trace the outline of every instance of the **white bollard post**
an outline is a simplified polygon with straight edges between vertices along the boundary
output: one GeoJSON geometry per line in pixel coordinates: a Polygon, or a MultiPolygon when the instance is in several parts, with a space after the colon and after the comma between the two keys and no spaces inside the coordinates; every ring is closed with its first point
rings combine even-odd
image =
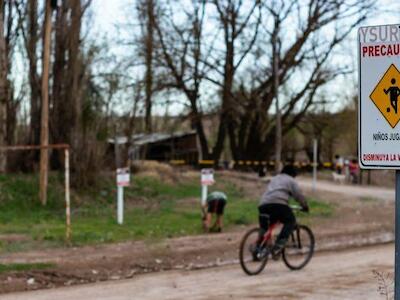
{"type": "Polygon", "coordinates": [[[122,186],[118,186],[117,191],[118,196],[117,197],[117,218],[118,224],[122,225],[123,223],[124,208],[123,193],[123,188],[122,186]]]}
{"type": "Polygon", "coordinates": [[[129,168],[118,168],[116,173],[117,177],[117,220],[118,224],[123,225],[124,209],[124,202],[123,189],[125,186],[129,186],[130,182],[130,173],[129,168]]]}
{"type": "Polygon", "coordinates": [[[318,148],[317,139],[314,139],[313,144],[313,182],[312,187],[314,193],[316,191],[317,173],[317,152],[318,148]]]}
{"type": "Polygon", "coordinates": [[[69,153],[69,149],[65,147],[64,151],[65,155],[65,192],[66,212],[66,238],[67,242],[70,242],[71,238],[71,222],[70,215],[71,217],[70,210],[70,168],[69,163],[70,165],[69,153]]]}
{"type": "Polygon", "coordinates": [[[208,189],[208,185],[210,185],[214,184],[214,170],[212,169],[202,169],[201,172],[201,207],[203,215],[203,217],[205,217],[206,211],[205,207],[207,202],[208,189]]]}
{"type": "Polygon", "coordinates": [[[201,206],[204,207],[206,203],[208,191],[208,186],[206,185],[202,185],[201,203],[201,206]]]}

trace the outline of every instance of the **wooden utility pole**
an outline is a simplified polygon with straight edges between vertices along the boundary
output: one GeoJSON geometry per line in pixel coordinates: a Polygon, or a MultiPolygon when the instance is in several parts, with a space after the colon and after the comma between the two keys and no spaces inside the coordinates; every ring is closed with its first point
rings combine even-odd
{"type": "MultiPolygon", "coordinates": [[[[51,36],[52,24],[51,20],[52,12],[52,0],[46,0],[45,16],[44,23],[44,31],[43,54],[42,88],[41,122],[41,147],[47,147],[49,143],[48,123],[49,105],[49,89],[48,85],[49,79],[50,50],[51,46],[51,36]]],[[[42,205],[46,205],[47,201],[48,170],[48,148],[41,148],[40,155],[40,195],[39,195],[42,205]]]]}
{"type": "Polygon", "coordinates": [[[281,115],[278,92],[279,88],[279,62],[278,39],[278,34],[279,20],[276,16],[275,25],[275,29],[273,33],[272,39],[273,61],[273,66],[274,88],[275,98],[276,120],[275,145],[275,169],[276,173],[281,171],[282,164],[281,160],[282,146],[282,132],[281,115]]]}

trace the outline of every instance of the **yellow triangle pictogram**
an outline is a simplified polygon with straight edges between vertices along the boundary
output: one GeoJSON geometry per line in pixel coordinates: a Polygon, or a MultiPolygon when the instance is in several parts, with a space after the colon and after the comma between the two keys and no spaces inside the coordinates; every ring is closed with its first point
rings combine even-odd
{"type": "Polygon", "coordinates": [[[393,129],[397,125],[400,120],[400,72],[393,63],[388,69],[382,77],[371,94],[370,93],[370,98],[379,110],[385,119],[393,129]]]}

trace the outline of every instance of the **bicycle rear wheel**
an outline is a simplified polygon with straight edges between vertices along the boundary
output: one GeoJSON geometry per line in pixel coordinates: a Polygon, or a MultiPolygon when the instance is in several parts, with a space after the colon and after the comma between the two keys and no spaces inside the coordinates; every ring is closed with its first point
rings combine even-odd
{"type": "Polygon", "coordinates": [[[311,230],[306,226],[302,225],[298,225],[294,231],[292,232],[290,237],[282,252],[282,257],[285,264],[289,269],[294,270],[299,270],[306,266],[312,257],[314,251],[315,243],[315,239],[313,234],[311,230]]]}
{"type": "Polygon", "coordinates": [[[241,266],[244,272],[249,275],[256,275],[260,273],[265,267],[268,260],[268,255],[269,251],[266,245],[257,246],[257,242],[259,237],[259,228],[254,228],[247,232],[243,238],[240,245],[239,254],[239,258],[241,266]]]}

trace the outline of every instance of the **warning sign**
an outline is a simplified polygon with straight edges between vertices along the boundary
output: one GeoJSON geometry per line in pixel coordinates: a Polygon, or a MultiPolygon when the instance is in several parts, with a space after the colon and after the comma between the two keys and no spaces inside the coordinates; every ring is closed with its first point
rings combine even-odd
{"type": "Polygon", "coordinates": [[[380,168],[381,169],[400,169],[400,55],[400,25],[384,25],[380,26],[359,27],[358,34],[359,68],[359,103],[358,107],[359,111],[359,131],[358,138],[360,167],[366,169],[380,168]]]}
{"type": "Polygon", "coordinates": [[[390,125],[393,129],[396,126],[400,119],[400,113],[398,110],[398,102],[400,94],[400,73],[393,63],[389,68],[383,76],[371,94],[370,97],[379,110],[390,125]]]}
{"type": "Polygon", "coordinates": [[[209,185],[213,185],[215,183],[214,176],[214,170],[212,169],[202,169],[201,172],[201,184],[204,185],[208,186],[209,185]]]}
{"type": "Polygon", "coordinates": [[[117,171],[117,186],[119,186],[126,187],[130,185],[130,175],[129,168],[118,168],[117,171]]]}

